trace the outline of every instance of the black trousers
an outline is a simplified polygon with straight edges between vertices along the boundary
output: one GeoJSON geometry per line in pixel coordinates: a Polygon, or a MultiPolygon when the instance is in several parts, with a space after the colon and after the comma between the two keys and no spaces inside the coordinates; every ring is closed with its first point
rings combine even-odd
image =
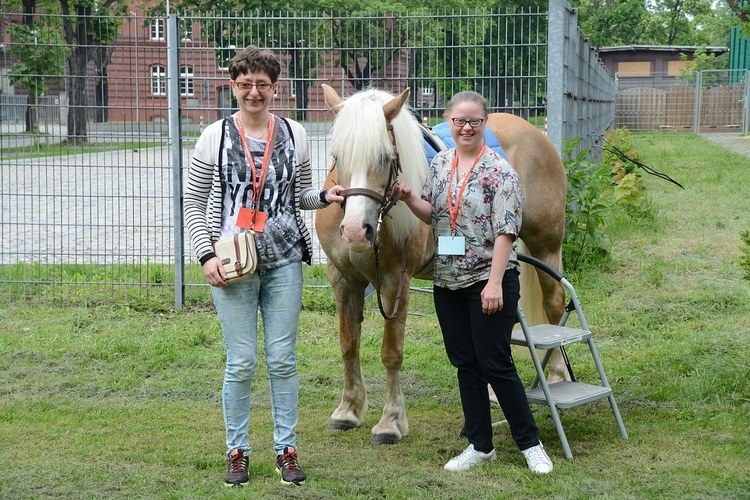
{"type": "Polygon", "coordinates": [[[512,355],[510,340],[516,318],[517,306],[520,295],[520,286],[517,271],[507,270],[503,279],[503,309],[491,315],[482,312],[481,293],[487,282],[483,281],[462,289],[452,290],[434,286],[434,299],[437,315],[442,331],[446,352],[451,363],[456,368],[465,422],[465,435],[475,449],[486,452],[494,448],[492,438],[493,433],[487,383],[491,385],[497,397],[510,428],[512,437],[521,451],[539,444],[538,430],[527,400],[524,387],[517,372],[512,355]]]}

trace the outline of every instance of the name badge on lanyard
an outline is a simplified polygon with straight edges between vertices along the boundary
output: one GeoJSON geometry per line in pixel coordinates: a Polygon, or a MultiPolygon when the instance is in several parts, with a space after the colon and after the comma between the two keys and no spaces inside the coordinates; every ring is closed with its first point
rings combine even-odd
{"type": "Polygon", "coordinates": [[[438,255],[465,255],[465,236],[438,236],[438,255]]]}

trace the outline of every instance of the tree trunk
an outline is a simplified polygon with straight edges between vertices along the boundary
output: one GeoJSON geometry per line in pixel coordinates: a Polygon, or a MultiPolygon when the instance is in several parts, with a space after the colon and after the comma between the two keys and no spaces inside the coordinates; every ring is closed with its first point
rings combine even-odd
{"type": "Polygon", "coordinates": [[[61,5],[63,16],[63,27],[66,41],[70,48],[70,55],[68,59],[68,72],[70,83],[68,92],[69,98],[69,108],[67,124],[68,130],[68,145],[88,144],[87,129],[87,98],[86,87],[87,67],[90,56],[89,52],[94,43],[88,32],[88,21],[92,13],[91,7],[74,4],[74,15],[70,15],[70,6],[68,1],[62,0],[61,5]]]}
{"type": "Polygon", "coordinates": [[[71,54],[69,60],[69,73],[70,77],[69,96],[69,110],[67,123],[68,131],[68,145],[74,145],[84,144],[88,143],[87,130],[87,108],[88,101],[86,91],[86,70],[88,58],[87,54],[88,50],[85,46],[75,46],[71,48],[71,54]]]}
{"type": "Polygon", "coordinates": [[[38,131],[38,125],[36,117],[37,105],[37,97],[35,93],[30,90],[28,96],[27,104],[25,112],[26,132],[37,133],[38,131]]]}

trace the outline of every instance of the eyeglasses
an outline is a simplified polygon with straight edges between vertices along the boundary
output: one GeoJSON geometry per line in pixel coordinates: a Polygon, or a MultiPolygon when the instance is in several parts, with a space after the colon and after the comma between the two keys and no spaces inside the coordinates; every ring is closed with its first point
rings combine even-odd
{"type": "Polygon", "coordinates": [[[240,82],[234,82],[238,89],[245,90],[251,90],[254,86],[259,91],[264,91],[268,90],[273,87],[273,84],[264,82],[260,83],[240,82]]]}
{"type": "Polygon", "coordinates": [[[468,123],[473,129],[479,126],[486,120],[479,118],[469,119],[469,120],[462,118],[451,118],[453,124],[459,127],[464,127],[468,123]]]}

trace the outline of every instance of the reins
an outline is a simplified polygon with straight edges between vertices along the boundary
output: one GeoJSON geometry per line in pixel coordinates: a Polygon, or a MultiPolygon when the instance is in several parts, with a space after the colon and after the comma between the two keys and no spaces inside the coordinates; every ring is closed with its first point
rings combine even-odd
{"type": "Polygon", "coordinates": [[[380,276],[379,269],[380,265],[379,242],[379,235],[383,219],[402,197],[401,191],[396,196],[392,195],[394,186],[398,181],[398,175],[402,172],[402,168],[395,138],[393,126],[389,123],[387,127],[393,148],[393,154],[390,161],[389,176],[383,194],[368,188],[352,188],[343,190],[340,194],[346,199],[350,196],[363,196],[368,197],[380,203],[378,221],[373,244],[375,259],[375,287],[380,311],[384,319],[394,319],[397,315],[405,279],[407,255],[406,248],[402,251],[402,263],[398,288],[392,313],[388,315],[384,309],[381,296],[380,276]]]}

